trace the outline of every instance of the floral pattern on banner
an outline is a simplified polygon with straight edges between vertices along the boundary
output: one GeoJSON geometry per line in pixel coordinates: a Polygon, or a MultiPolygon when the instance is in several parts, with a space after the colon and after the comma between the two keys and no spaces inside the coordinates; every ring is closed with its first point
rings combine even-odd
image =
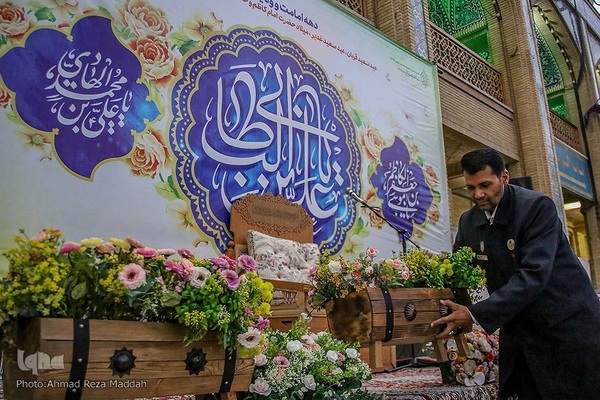
{"type": "MultiPolygon", "coordinates": [[[[230,204],[245,193],[268,192],[281,195],[305,207],[317,223],[315,241],[334,251],[339,251],[357,215],[341,192],[359,176],[360,156],[351,119],[343,107],[340,96],[321,66],[293,41],[285,40],[269,30],[224,32],[224,20],[211,10],[194,11],[176,27],[169,21],[168,12],[146,0],[128,0],[114,4],[88,6],[76,1],[27,1],[22,5],[7,3],[0,5],[0,49],[7,52],[0,59],[0,70],[4,81],[0,88],[0,104],[29,149],[39,150],[41,160],[58,162],[77,177],[92,181],[98,169],[108,162],[122,162],[133,176],[154,181],[155,191],[168,202],[166,210],[181,228],[198,236],[195,245],[205,241],[221,252],[232,237],[227,228],[230,204]],[[207,149],[200,142],[204,113],[216,108],[216,93],[222,78],[232,88],[245,82],[230,73],[237,64],[245,64],[257,88],[268,82],[268,92],[248,92],[249,99],[243,98],[240,91],[230,91],[243,108],[252,105],[252,96],[261,95],[259,115],[252,115],[252,125],[230,122],[245,119],[246,110],[227,111],[225,143],[235,142],[231,155],[225,147],[207,149]],[[172,89],[176,78],[184,85],[189,74],[199,72],[199,81],[190,83],[193,92],[172,89]],[[182,142],[173,131],[183,119],[186,138],[182,142]],[[246,37],[255,37],[255,50],[252,54],[246,47],[246,37]],[[267,142],[276,130],[279,136],[266,148],[256,147],[267,142]],[[241,169],[237,162],[245,157],[255,161],[241,169]],[[180,115],[188,96],[194,107],[180,115]],[[220,48],[224,41],[232,41],[231,52],[220,48]],[[211,56],[210,66],[199,58],[203,53],[211,56]],[[188,162],[194,162],[198,167],[188,171],[188,162]],[[21,79],[23,70],[33,79],[21,79]],[[189,143],[190,149],[182,149],[183,143],[189,143]],[[245,154],[253,148],[255,154],[245,154]]],[[[210,132],[217,132],[212,114],[210,132]]]]}
{"type": "MultiPolygon", "coordinates": [[[[371,183],[372,187],[362,189],[354,188],[370,207],[377,211],[397,228],[406,230],[406,237],[417,240],[423,237],[427,226],[437,224],[440,220],[440,205],[441,199],[439,171],[427,163],[409,132],[403,132],[396,118],[392,116],[393,139],[388,139],[381,133],[380,129],[363,110],[352,85],[346,82],[343,75],[336,75],[335,85],[342,96],[344,104],[358,129],[357,133],[363,160],[367,167],[367,181],[371,183]]],[[[388,225],[368,207],[362,207],[362,215],[358,217],[350,232],[343,249],[344,254],[356,256],[364,247],[363,240],[371,235],[371,229],[381,230],[388,225]]],[[[410,114],[404,112],[403,117],[408,120],[412,118],[410,114]]]]}
{"type": "Polygon", "coordinates": [[[107,162],[121,162],[128,167],[133,176],[154,181],[155,192],[168,202],[166,212],[181,229],[198,236],[196,243],[212,241],[211,237],[201,231],[172,176],[174,161],[168,145],[168,89],[180,69],[182,59],[190,49],[200,46],[213,33],[223,31],[223,21],[212,11],[205,13],[195,12],[177,28],[171,24],[165,11],[145,0],[132,0],[111,4],[112,10],[100,5],[89,7],[77,1],[42,0],[0,4],[0,52],[7,52],[0,59],[0,69],[3,80],[0,84],[0,105],[26,149],[39,152],[39,161],[52,162],[57,161],[80,178],[92,180],[97,169],[107,162]],[[81,68],[79,75],[66,81],[66,88],[54,81],[54,106],[43,104],[49,92],[42,90],[50,85],[45,75],[46,71],[72,76],[78,64],[81,68]],[[31,71],[27,60],[53,60],[42,71],[31,71]],[[111,72],[112,85],[107,89],[98,82],[102,78],[108,78],[111,72]],[[86,79],[92,94],[79,89],[86,79]],[[23,69],[33,79],[19,80],[23,69]],[[70,60],[75,63],[68,71],[70,60]],[[117,97],[121,99],[120,103],[112,101],[117,97]]]}

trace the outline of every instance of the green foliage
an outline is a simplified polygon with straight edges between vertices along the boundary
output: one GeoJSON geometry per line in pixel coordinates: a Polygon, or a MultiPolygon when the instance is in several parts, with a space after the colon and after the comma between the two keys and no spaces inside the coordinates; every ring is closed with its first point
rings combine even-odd
{"type": "Polygon", "coordinates": [[[229,349],[238,349],[241,356],[257,354],[263,328],[257,329],[258,324],[266,325],[263,316],[269,315],[273,286],[256,276],[256,261],[245,254],[235,261],[224,255],[209,259],[198,259],[188,249],[179,249],[180,258],[173,257],[177,252],[172,249],[156,249],[145,246],[133,238],[104,240],[100,238],[89,238],[76,242],[64,242],[61,230],[52,228],[43,230],[30,239],[22,232],[15,239],[17,246],[4,253],[9,262],[9,270],[0,283],[0,329],[4,346],[11,346],[17,318],[52,317],[170,322],[179,322],[187,327],[186,342],[201,339],[208,330],[218,331],[221,342],[229,349]]]}
{"type": "Polygon", "coordinates": [[[462,288],[474,290],[480,290],[485,284],[485,271],[472,263],[474,254],[469,247],[463,247],[454,253],[446,252],[435,254],[423,249],[412,249],[403,254],[376,262],[375,257],[378,253],[376,249],[370,248],[364,253],[360,253],[356,260],[348,260],[342,256],[331,257],[329,253],[323,253],[318,267],[311,276],[312,289],[309,294],[309,300],[314,306],[323,307],[328,300],[345,297],[350,293],[362,290],[369,286],[384,286],[390,288],[462,288]]]}

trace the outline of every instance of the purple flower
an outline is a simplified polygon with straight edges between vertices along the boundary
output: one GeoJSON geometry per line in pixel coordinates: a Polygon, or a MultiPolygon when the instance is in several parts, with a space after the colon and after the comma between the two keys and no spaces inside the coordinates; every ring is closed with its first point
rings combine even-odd
{"type": "Polygon", "coordinates": [[[225,279],[227,285],[230,290],[235,290],[239,287],[240,281],[238,274],[234,271],[230,270],[224,270],[221,272],[221,276],[225,279]]]}
{"type": "Polygon", "coordinates": [[[229,269],[229,262],[221,257],[217,257],[215,258],[210,258],[209,260],[213,266],[215,270],[217,270],[221,269],[225,270],[229,269]]]}
{"type": "Polygon", "coordinates": [[[246,254],[242,254],[238,259],[238,262],[241,268],[249,272],[251,272],[256,271],[258,266],[257,263],[254,258],[246,254]]]}
{"type": "Polygon", "coordinates": [[[268,318],[263,318],[261,315],[254,327],[263,333],[270,324],[270,322],[268,318]]]}

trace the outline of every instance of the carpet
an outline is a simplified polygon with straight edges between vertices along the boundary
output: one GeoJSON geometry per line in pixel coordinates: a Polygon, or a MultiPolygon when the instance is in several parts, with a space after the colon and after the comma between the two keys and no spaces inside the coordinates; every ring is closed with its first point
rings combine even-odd
{"type": "Polygon", "coordinates": [[[498,385],[494,383],[489,383],[482,386],[468,387],[458,384],[443,384],[440,371],[438,367],[426,367],[424,368],[406,368],[391,372],[378,373],[373,375],[373,379],[363,383],[363,388],[369,392],[376,393],[384,393],[386,396],[386,400],[497,400],[498,385]]]}

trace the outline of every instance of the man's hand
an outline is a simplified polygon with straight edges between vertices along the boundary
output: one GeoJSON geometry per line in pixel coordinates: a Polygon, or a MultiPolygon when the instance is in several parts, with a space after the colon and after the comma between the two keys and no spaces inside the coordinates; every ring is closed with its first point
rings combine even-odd
{"type": "Polygon", "coordinates": [[[446,306],[451,310],[451,314],[433,321],[429,326],[433,327],[446,324],[442,332],[441,332],[434,337],[437,339],[447,338],[457,332],[457,328],[467,328],[469,331],[472,327],[473,321],[470,313],[467,307],[453,302],[449,300],[440,300],[441,304],[446,306]]]}

